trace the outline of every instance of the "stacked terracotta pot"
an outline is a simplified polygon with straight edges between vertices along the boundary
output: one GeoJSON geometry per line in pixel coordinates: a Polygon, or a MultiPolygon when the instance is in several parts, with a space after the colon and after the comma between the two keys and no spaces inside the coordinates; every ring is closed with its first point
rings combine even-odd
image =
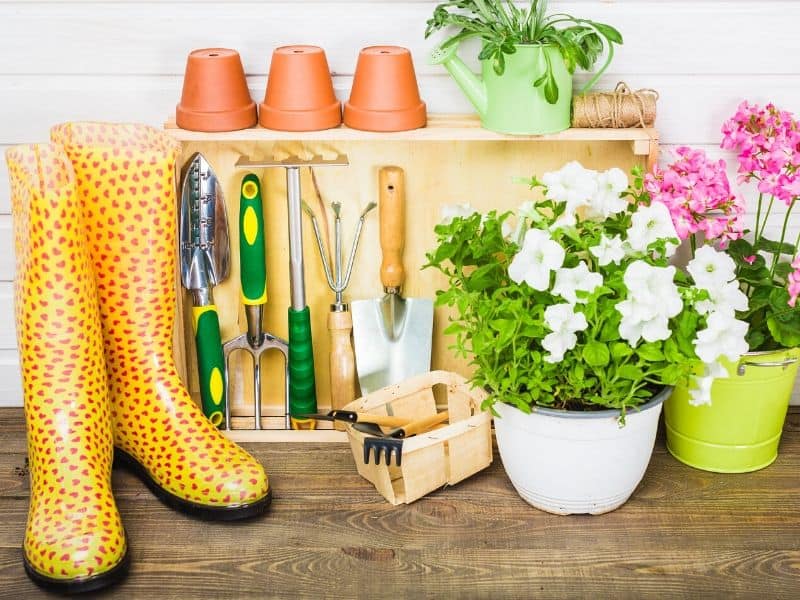
{"type": "MultiPolygon", "coordinates": [[[[255,104],[250,97],[240,55],[234,50],[217,48],[194,50],[188,57],[181,102],[177,105],[176,120],[178,126],[185,129],[208,132],[231,131],[255,126],[257,122],[265,128],[286,131],[315,131],[333,128],[342,124],[342,106],[335,96],[330,70],[324,50],[316,46],[295,45],[277,48],[273,53],[264,101],[260,104],[258,117],[255,104]]],[[[344,106],[344,124],[351,128],[369,131],[401,131],[425,127],[427,118],[426,106],[420,97],[411,54],[407,49],[393,46],[374,46],[363,49],[359,56],[350,97],[344,106]]]]}

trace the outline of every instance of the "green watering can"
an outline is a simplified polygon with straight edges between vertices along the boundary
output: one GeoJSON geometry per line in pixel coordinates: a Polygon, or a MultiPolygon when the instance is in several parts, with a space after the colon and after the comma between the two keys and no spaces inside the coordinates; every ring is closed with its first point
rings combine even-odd
{"type": "MultiPolygon", "coordinates": [[[[482,78],[477,77],[457,55],[458,43],[444,49],[438,48],[432,52],[430,60],[432,64],[440,64],[444,66],[476,109],[484,128],[505,134],[524,135],[539,135],[555,133],[568,129],[571,123],[572,77],[557,46],[545,44],[517,45],[515,54],[505,55],[505,72],[501,75],[495,73],[492,59],[481,60],[482,78]],[[544,86],[535,87],[534,83],[545,71],[548,60],[552,66],[553,75],[559,91],[559,96],[556,104],[548,104],[544,94],[544,86]]],[[[580,93],[584,93],[590,89],[610,64],[610,55],[605,64],[584,87],[580,93]]]]}

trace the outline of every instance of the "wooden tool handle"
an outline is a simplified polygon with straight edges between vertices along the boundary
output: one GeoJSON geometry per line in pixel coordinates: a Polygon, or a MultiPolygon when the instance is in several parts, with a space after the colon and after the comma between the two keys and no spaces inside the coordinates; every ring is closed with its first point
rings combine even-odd
{"type": "Polygon", "coordinates": [[[385,289],[397,289],[401,288],[405,279],[405,270],[403,264],[403,255],[405,236],[405,190],[404,171],[398,167],[390,166],[381,168],[379,174],[379,202],[380,244],[382,252],[381,281],[385,289]]]}
{"type": "Polygon", "coordinates": [[[427,432],[435,426],[449,420],[449,413],[447,410],[413,422],[403,427],[406,437],[427,432]]]}
{"type": "Polygon", "coordinates": [[[369,413],[358,413],[358,422],[362,422],[372,423],[381,427],[394,428],[403,426],[409,423],[409,419],[402,417],[382,415],[378,415],[369,413]]]}
{"type": "MultiPolygon", "coordinates": [[[[351,336],[353,326],[351,313],[347,311],[336,312],[331,311],[328,318],[328,328],[330,336],[330,362],[331,408],[335,410],[340,409],[355,399],[355,362],[351,336]]],[[[345,430],[343,423],[336,423],[335,427],[339,430],[345,430]]]]}

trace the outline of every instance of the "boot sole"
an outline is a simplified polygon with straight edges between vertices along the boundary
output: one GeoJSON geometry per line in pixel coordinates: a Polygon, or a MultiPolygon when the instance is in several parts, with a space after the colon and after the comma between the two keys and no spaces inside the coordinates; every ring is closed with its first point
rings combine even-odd
{"type": "Polygon", "coordinates": [[[68,595],[97,591],[113,585],[119,582],[127,576],[130,564],[130,547],[126,542],[126,552],[118,564],[109,570],[98,574],[83,578],[66,580],[49,577],[39,572],[31,565],[23,551],[23,563],[26,574],[35,584],[46,591],[68,595]]]}
{"type": "Polygon", "coordinates": [[[199,504],[179,497],[160,486],[143,466],[131,456],[118,448],[114,449],[114,467],[119,466],[135,474],[150,490],[156,497],[169,507],[182,512],[192,517],[208,521],[234,521],[254,518],[264,513],[270,505],[272,500],[272,490],[270,489],[265,497],[249,504],[220,507],[199,504]]]}

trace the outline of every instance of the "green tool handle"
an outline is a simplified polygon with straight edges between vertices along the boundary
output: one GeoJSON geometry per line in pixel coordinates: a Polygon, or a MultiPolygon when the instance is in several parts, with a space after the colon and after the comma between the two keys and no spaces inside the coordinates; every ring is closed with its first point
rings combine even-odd
{"type": "Polygon", "coordinates": [[[289,308],[288,312],[289,334],[289,398],[291,415],[302,415],[316,413],[317,409],[315,387],[314,363],[309,306],[299,311],[289,308]]]}
{"type": "Polygon", "coordinates": [[[199,373],[200,391],[203,412],[213,425],[218,426],[224,421],[225,401],[224,361],[217,307],[213,304],[205,306],[193,307],[193,317],[199,373]]]}
{"type": "Polygon", "coordinates": [[[240,275],[243,301],[244,305],[262,305],[267,303],[264,220],[262,198],[259,180],[255,174],[247,174],[242,181],[241,189],[239,218],[240,262],[240,275]]]}

